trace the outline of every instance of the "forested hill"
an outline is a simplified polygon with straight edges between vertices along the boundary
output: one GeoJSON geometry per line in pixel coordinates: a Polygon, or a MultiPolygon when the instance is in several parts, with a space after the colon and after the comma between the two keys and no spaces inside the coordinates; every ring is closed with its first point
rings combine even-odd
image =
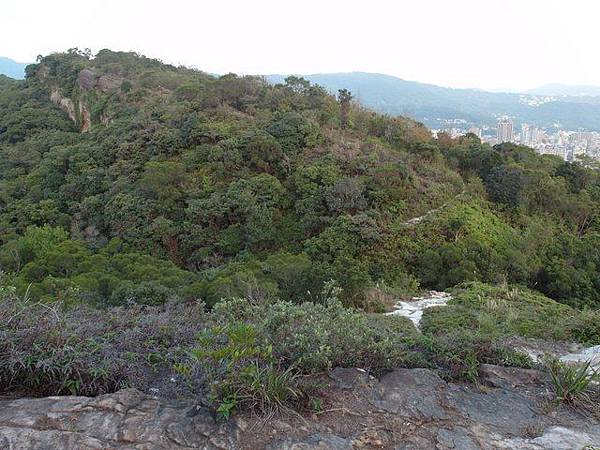
{"type": "Polygon", "coordinates": [[[209,305],[229,296],[317,301],[324,286],[339,285],[344,302],[370,310],[380,309],[386,298],[416,291],[419,286],[442,289],[467,280],[504,281],[526,285],[573,306],[600,306],[600,179],[597,170],[508,144],[492,148],[472,136],[452,140],[443,134],[435,141],[424,126],[406,118],[377,115],[354,102],[347,91],[337,97],[295,76],[274,86],[257,77],[217,76],[171,66],[134,54],[104,50],[93,56],[75,50],[62,54],[51,54],[28,68],[25,82],[0,78],[0,263],[3,273],[2,284],[39,299],[89,303],[98,306],[137,303],[159,304],[173,298],[202,298],[209,305]],[[408,221],[425,214],[423,221],[408,221]]]}

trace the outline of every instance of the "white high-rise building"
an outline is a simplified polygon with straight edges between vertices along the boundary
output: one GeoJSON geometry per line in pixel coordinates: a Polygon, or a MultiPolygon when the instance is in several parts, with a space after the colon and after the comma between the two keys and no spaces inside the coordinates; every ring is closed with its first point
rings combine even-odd
{"type": "Polygon", "coordinates": [[[498,143],[511,142],[513,141],[513,123],[511,119],[505,116],[498,120],[497,131],[497,139],[498,143]]]}
{"type": "Polygon", "coordinates": [[[538,127],[526,124],[523,123],[521,131],[521,144],[526,145],[532,147],[536,147],[544,143],[545,140],[547,140],[544,130],[538,127]]]}
{"type": "Polygon", "coordinates": [[[543,129],[537,127],[536,126],[532,135],[532,146],[536,146],[544,144],[548,140],[546,135],[543,129]]]}
{"type": "Polygon", "coordinates": [[[521,126],[521,130],[520,143],[523,145],[528,145],[530,132],[530,126],[527,124],[522,124],[521,126]]]}
{"type": "Polygon", "coordinates": [[[477,136],[480,140],[482,136],[482,132],[481,128],[477,127],[471,127],[468,131],[468,133],[475,134],[473,135],[477,136]]]}

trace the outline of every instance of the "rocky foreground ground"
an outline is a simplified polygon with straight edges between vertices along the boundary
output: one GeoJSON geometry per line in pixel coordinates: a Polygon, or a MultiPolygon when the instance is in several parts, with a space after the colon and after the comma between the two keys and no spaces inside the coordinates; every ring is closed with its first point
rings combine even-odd
{"type": "Polygon", "coordinates": [[[131,389],[95,398],[79,397],[54,397],[35,399],[0,399],[0,449],[191,449],[269,449],[273,450],[336,449],[455,449],[460,450],[495,449],[588,449],[600,446],[600,423],[591,414],[564,406],[556,407],[549,403],[549,382],[542,372],[487,365],[482,367],[480,385],[447,383],[427,369],[397,369],[377,380],[356,369],[335,369],[329,378],[322,410],[302,417],[291,414],[267,417],[240,415],[226,423],[218,423],[207,409],[190,403],[162,400],[131,389]]]}

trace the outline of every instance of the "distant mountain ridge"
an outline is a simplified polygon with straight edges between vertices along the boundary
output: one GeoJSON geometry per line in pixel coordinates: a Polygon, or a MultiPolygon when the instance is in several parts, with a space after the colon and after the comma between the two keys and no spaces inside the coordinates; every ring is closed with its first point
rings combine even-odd
{"type": "MultiPolygon", "coordinates": [[[[517,123],[529,123],[548,128],[556,126],[566,129],[583,129],[600,131],[600,97],[586,96],[557,96],[550,99],[538,97],[543,94],[519,93],[501,93],[472,89],[458,89],[448,88],[406,80],[389,75],[362,72],[311,74],[302,76],[312,82],[319,84],[333,93],[342,88],[348,88],[361,103],[380,112],[395,115],[405,115],[416,119],[433,128],[445,128],[459,122],[463,126],[484,126],[495,127],[497,117],[503,115],[511,116],[517,123]]],[[[266,75],[265,78],[272,83],[279,83],[285,79],[285,75],[266,75]]]]}
{"type": "Polygon", "coordinates": [[[536,95],[566,96],[600,96],[600,86],[586,85],[568,85],[555,83],[557,84],[548,84],[526,91],[526,93],[536,95]]]}
{"type": "Polygon", "coordinates": [[[28,63],[20,63],[13,60],[9,58],[0,56],[0,75],[4,75],[14,79],[23,79],[25,76],[25,69],[28,63]]]}

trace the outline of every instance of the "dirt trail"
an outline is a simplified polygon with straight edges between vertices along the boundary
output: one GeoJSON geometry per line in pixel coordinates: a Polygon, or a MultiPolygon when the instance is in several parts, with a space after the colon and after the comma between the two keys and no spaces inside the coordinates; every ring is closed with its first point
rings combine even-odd
{"type": "Polygon", "coordinates": [[[447,207],[450,203],[458,198],[465,193],[464,189],[458,194],[457,194],[449,200],[440,206],[431,210],[427,211],[424,215],[412,218],[408,220],[403,223],[404,226],[413,226],[419,224],[424,220],[442,210],[447,207]]]}

